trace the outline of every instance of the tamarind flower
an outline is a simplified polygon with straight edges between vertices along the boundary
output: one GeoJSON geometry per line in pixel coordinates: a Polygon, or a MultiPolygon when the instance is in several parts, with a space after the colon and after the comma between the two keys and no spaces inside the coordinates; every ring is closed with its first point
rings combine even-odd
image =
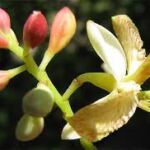
{"type": "MultiPolygon", "coordinates": [[[[62,139],[75,139],[83,137],[91,141],[98,141],[109,135],[111,133],[120,128],[128,122],[135,112],[137,107],[139,107],[147,111],[150,111],[150,101],[146,100],[149,98],[150,100],[150,94],[145,92],[141,91],[141,84],[145,81],[150,77],[150,54],[146,58],[145,50],[141,47],[143,47],[143,42],[135,25],[129,17],[125,15],[118,15],[111,18],[114,30],[117,36],[117,38],[110,32],[102,26],[97,24],[92,21],[87,21],[87,32],[89,40],[97,54],[102,59],[104,63],[102,66],[106,73],[103,73],[103,76],[107,76],[107,80],[103,81],[102,85],[109,86],[105,88],[110,94],[98,100],[93,103],[82,108],[75,113],[74,116],[69,119],[68,124],[64,128],[62,132],[62,139]],[[110,86],[111,88],[107,88],[110,86]]],[[[104,89],[104,86],[101,87],[104,89]]]]}

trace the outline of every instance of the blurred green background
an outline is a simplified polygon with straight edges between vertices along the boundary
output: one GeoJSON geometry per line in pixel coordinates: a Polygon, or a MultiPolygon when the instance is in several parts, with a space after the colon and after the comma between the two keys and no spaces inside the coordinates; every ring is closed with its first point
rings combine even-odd
{"type": "MultiPolygon", "coordinates": [[[[149,54],[150,44],[150,4],[150,0],[0,0],[0,7],[6,10],[10,14],[12,26],[21,44],[22,40],[22,30],[26,19],[31,14],[33,10],[40,10],[47,17],[49,24],[51,24],[53,16],[58,10],[65,6],[69,6],[75,14],[77,21],[77,32],[69,45],[52,60],[47,69],[48,74],[59,91],[62,94],[71,82],[73,78],[82,73],[88,72],[101,71],[100,65],[102,63],[97,55],[96,55],[87,38],[85,27],[87,19],[90,19],[104,26],[113,32],[111,24],[111,16],[118,14],[127,14],[132,18],[139,29],[142,38],[144,42],[144,46],[149,54]]],[[[78,141],[62,141],[60,137],[61,131],[65,123],[62,118],[61,113],[58,109],[54,109],[52,113],[45,119],[45,128],[42,134],[36,139],[30,142],[26,142],[24,143],[17,141],[14,134],[17,121],[19,120],[23,113],[22,110],[22,98],[27,91],[36,86],[37,81],[26,72],[12,80],[5,90],[0,93],[0,149],[3,150],[78,150],[82,149],[78,141]]],[[[129,123],[122,128],[100,142],[96,143],[98,149],[111,150],[150,150],[150,114],[138,109],[137,109],[136,113],[129,122],[129,123]]],[[[107,94],[107,93],[89,84],[86,84],[71,97],[73,110],[75,111],[80,108],[107,94]]],[[[20,65],[21,63],[13,54],[5,50],[1,50],[0,57],[0,69],[6,69],[15,67],[20,65]]],[[[37,63],[39,63],[48,44],[49,36],[48,36],[45,42],[39,47],[34,56],[37,63]]],[[[143,89],[150,89],[149,82],[143,85],[143,89]]]]}

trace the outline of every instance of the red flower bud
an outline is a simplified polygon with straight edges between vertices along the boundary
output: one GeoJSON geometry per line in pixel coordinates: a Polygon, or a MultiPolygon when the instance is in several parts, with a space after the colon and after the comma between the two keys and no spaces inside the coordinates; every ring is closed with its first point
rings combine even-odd
{"type": "Polygon", "coordinates": [[[0,91],[4,89],[7,85],[9,83],[10,77],[9,71],[6,71],[0,70],[0,91]]]}
{"type": "Polygon", "coordinates": [[[40,45],[44,40],[47,34],[48,30],[48,25],[46,19],[43,14],[39,11],[33,11],[33,12],[29,17],[25,23],[23,31],[23,36],[24,44],[25,44],[30,47],[33,48],[34,48],[40,45]]]}
{"type": "Polygon", "coordinates": [[[10,18],[7,12],[0,8],[0,31],[5,32],[3,33],[9,32],[10,28],[10,18]]]}
{"type": "Polygon", "coordinates": [[[56,53],[60,51],[60,50],[66,46],[73,36],[75,32],[76,28],[76,20],[74,15],[70,9],[67,7],[65,7],[61,9],[56,15],[52,24],[50,36],[49,49],[51,51],[54,53],[56,53]]]}

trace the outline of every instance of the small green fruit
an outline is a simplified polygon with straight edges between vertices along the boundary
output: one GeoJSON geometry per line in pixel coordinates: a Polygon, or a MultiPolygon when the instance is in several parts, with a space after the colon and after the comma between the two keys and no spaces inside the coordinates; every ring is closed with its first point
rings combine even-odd
{"type": "Polygon", "coordinates": [[[40,117],[44,117],[52,110],[54,102],[53,99],[53,95],[51,91],[50,91],[48,87],[43,84],[39,84],[38,87],[33,89],[26,94],[23,98],[23,109],[25,113],[31,115],[31,116],[40,117]]]}
{"type": "Polygon", "coordinates": [[[38,136],[42,131],[44,127],[44,119],[41,117],[33,117],[26,114],[19,120],[18,124],[17,122],[16,133],[16,138],[21,141],[28,141],[32,140],[38,136]]]}

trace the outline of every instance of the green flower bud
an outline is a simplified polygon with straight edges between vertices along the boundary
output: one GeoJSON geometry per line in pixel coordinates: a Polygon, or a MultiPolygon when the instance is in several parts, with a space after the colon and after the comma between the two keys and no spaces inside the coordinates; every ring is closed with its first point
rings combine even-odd
{"type": "Polygon", "coordinates": [[[31,116],[40,117],[44,117],[52,110],[54,102],[53,99],[53,95],[49,89],[48,87],[43,84],[40,84],[36,87],[38,88],[35,88],[28,92],[23,98],[23,109],[25,113],[31,115],[31,116]]]}
{"type": "Polygon", "coordinates": [[[26,114],[19,120],[19,121],[16,128],[16,138],[21,141],[28,141],[32,140],[38,136],[42,131],[44,127],[44,119],[41,117],[33,117],[26,114]]]}

